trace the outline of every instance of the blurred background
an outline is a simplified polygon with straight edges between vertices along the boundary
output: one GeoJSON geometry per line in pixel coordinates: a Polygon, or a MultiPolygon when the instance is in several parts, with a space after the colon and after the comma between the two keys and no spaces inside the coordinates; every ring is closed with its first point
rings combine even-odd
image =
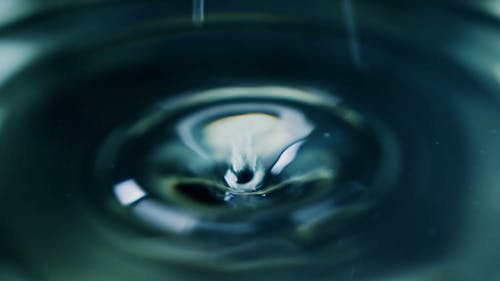
{"type": "MultiPolygon", "coordinates": [[[[420,1],[315,0],[267,1],[185,0],[166,1],[104,0],[0,0],[0,277],[1,281],[174,280],[415,280],[500,281],[500,112],[500,0],[420,1]],[[125,173],[114,166],[126,160],[114,159],[114,138],[122,127],[148,121],[153,107],[166,114],[189,108],[192,94],[226,87],[286,87],[322,93],[326,100],[341,101],[342,111],[358,117],[367,128],[363,133],[352,133],[339,150],[351,151],[349,181],[338,196],[327,193],[315,211],[303,214],[308,229],[305,234],[292,226],[289,217],[301,204],[287,204],[287,195],[263,209],[254,208],[262,220],[250,220],[248,213],[234,213],[235,206],[217,206],[232,217],[225,217],[207,207],[207,216],[194,216],[190,204],[176,209],[184,221],[207,221],[258,224],[260,231],[246,235],[224,234],[216,224],[208,233],[190,231],[172,232],[156,229],[119,204],[113,193],[113,183],[125,173]],[[359,134],[380,145],[373,154],[355,150],[359,134]],[[375,183],[361,179],[371,176],[371,162],[385,166],[373,168],[392,180],[375,183]],[[359,167],[370,171],[358,175],[359,167]]],[[[274,103],[292,104],[291,94],[284,93],[274,103]]],[[[323,118],[319,124],[334,124],[334,119],[323,118]]],[[[217,106],[219,100],[210,100],[209,104],[217,106]]]]}

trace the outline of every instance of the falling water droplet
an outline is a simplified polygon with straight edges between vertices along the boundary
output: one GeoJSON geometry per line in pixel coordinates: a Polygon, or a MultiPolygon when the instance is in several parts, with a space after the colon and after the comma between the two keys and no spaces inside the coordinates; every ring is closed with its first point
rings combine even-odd
{"type": "Polygon", "coordinates": [[[354,16],[354,10],[352,0],[342,0],[342,7],[344,16],[345,26],[348,36],[349,44],[349,48],[351,55],[352,60],[354,64],[358,67],[360,67],[362,62],[361,59],[361,53],[357,30],[356,23],[354,16]]]}
{"type": "Polygon", "coordinates": [[[203,25],[205,16],[205,10],[204,12],[205,7],[205,3],[204,5],[205,0],[193,0],[193,4],[192,21],[194,25],[198,27],[202,25],[203,25]]]}

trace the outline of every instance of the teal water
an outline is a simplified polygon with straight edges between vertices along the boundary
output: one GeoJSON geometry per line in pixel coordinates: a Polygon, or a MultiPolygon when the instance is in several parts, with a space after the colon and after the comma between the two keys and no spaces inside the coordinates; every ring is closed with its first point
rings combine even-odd
{"type": "Polygon", "coordinates": [[[500,40],[500,8],[494,1],[421,3],[394,1],[371,2],[355,1],[288,1],[286,6],[277,1],[179,1],[175,3],[127,1],[34,2],[29,1],[0,3],[0,207],[0,280],[337,280],[498,280],[500,276],[496,263],[500,255],[499,203],[500,149],[500,40]]]}

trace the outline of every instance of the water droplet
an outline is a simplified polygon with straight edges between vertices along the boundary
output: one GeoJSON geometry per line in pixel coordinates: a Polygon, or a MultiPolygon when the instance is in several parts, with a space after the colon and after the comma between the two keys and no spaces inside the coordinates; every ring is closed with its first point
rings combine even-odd
{"type": "Polygon", "coordinates": [[[356,22],[354,16],[354,10],[352,0],[342,0],[342,6],[344,17],[345,27],[347,31],[349,39],[349,49],[353,63],[358,67],[360,67],[362,63],[361,58],[361,53],[358,35],[357,33],[356,22]]]}
{"type": "Polygon", "coordinates": [[[205,17],[205,0],[193,0],[193,4],[192,21],[194,25],[199,27],[200,26],[204,23],[205,17]]]}

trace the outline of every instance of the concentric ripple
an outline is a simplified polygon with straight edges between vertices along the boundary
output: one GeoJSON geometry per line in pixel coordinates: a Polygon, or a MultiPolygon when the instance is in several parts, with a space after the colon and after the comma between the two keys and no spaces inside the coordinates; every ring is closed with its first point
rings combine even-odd
{"type": "Polygon", "coordinates": [[[499,255],[498,184],[500,162],[498,46],[498,19],[489,4],[445,0],[421,2],[381,1],[278,1],[61,1],[7,0],[19,12],[7,11],[7,20],[0,19],[0,189],[2,204],[0,215],[0,280],[62,281],[267,280],[497,280],[499,255]]]}
{"type": "MultiPolygon", "coordinates": [[[[166,100],[131,124],[114,132],[103,146],[98,163],[98,175],[106,175],[105,186],[113,190],[110,194],[114,209],[129,219],[166,234],[198,236],[197,241],[228,235],[237,241],[253,242],[249,235],[268,232],[266,239],[273,238],[290,244],[289,238],[304,239],[313,229],[358,215],[376,203],[376,198],[397,178],[396,163],[397,149],[389,134],[373,122],[369,122],[358,112],[345,106],[339,98],[319,91],[277,86],[217,88],[183,95],[176,99],[166,100]]],[[[282,255],[284,251],[277,251],[272,255],[282,255]]]]}

